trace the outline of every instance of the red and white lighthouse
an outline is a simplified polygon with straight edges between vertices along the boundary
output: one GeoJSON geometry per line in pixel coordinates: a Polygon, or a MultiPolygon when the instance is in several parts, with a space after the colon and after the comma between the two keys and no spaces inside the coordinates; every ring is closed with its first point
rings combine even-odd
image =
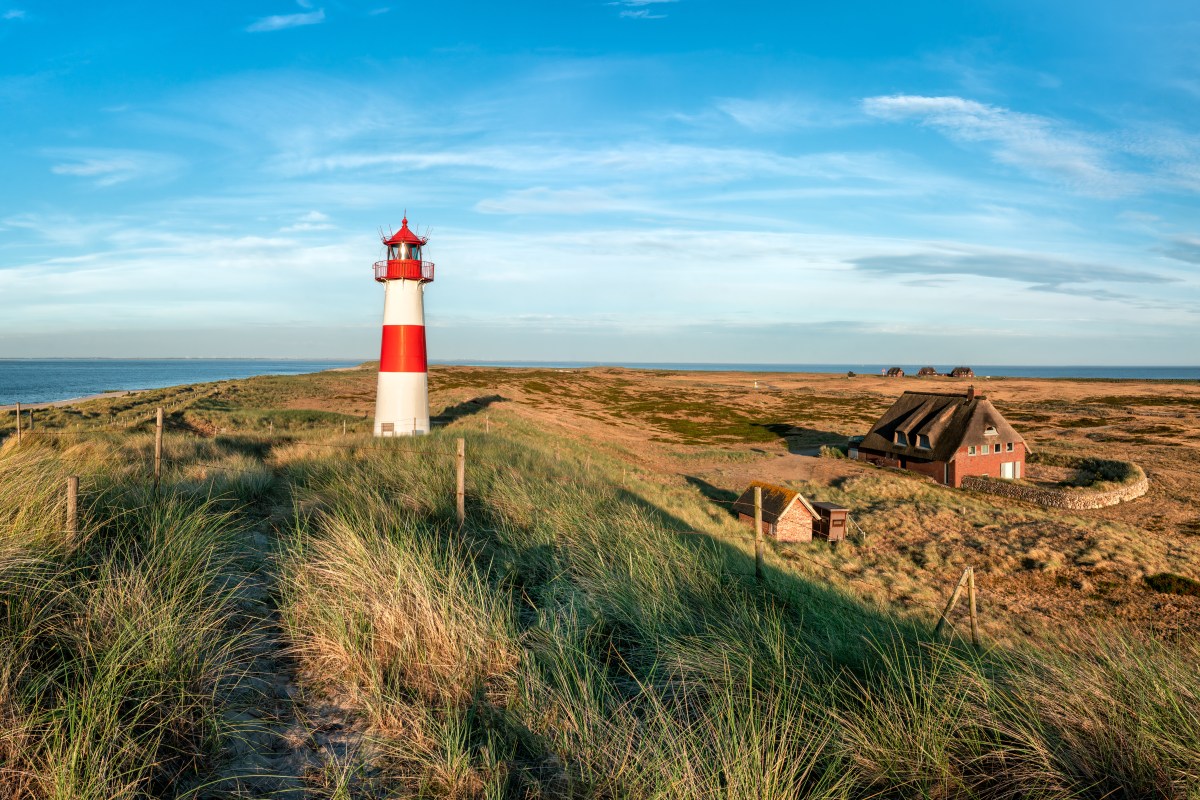
{"type": "Polygon", "coordinates": [[[425,285],[434,280],[434,263],[422,260],[422,249],[428,240],[410,231],[405,215],[401,229],[383,242],[387,249],[387,259],[374,264],[375,279],[385,285],[385,297],[381,352],[374,426],[374,436],[426,435],[430,429],[423,293],[425,285]]]}

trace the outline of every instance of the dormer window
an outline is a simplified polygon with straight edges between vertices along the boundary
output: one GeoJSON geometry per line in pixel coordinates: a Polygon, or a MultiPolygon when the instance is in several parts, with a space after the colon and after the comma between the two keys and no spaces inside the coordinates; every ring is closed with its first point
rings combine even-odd
{"type": "Polygon", "coordinates": [[[900,431],[896,431],[895,436],[895,443],[900,446],[908,446],[908,441],[907,436],[904,432],[900,431]]]}
{"type": "Polygon", "coordinates": [[[917,434],[917,447],[923,449],[931,449],[930,441],[928,435],[922,434],[917,434]]]}
{"type": "Polygon", "coordinates": [[[985,428],[984,435],[987,436],[997,436],[999,431],[993,426],[989,426],[985,428]]]}

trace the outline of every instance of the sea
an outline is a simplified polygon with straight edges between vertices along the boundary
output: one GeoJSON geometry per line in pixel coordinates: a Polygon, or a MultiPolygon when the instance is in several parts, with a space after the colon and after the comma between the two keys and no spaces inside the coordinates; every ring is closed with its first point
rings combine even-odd
{"type": "MultiPolygon", "coordinates": [[[[353,360],[219,359],[0,359],[0,405],[47,403],[108,392],[137,390],[265,375],[292,375],[353,366],[363,362],[353,360]]],[[[598,366],[653,370],[784,373],[794,372],[879,374],[892,366],[901,366],[911,376],[923,365],[883,364],[770,364],[740,363],[544,361],[462,361],[435,361],[434,364],[559,369],[579,369],[598,366]]],[[[1068,366],[972,365],[978,377],[1067,378],[1077,379],[1200,381],[1200,366],[1068,366]]],[[[956,365],[933,365],[942,373],[956,365]]]]}
{"type": "Polygon", "coordinates": [[[356,365],[362,361],[237,359],[0,359],[0,405],[47,403],[108,392],[160,388],[177,385],[245,378],[260,375],[293,375],[356,365]]]}
{"type": "MultiPolygon", "coordinates": [[[[851,363],[825,364],[648,362],[500,361],[430,361],[439,364],[467,366],[578,369],[592,367],[619,367],[635,369],[681,371],[792,373],[800,372],[842,374],[853,372],[863,375],[885,373],[890,367],[899,366],[910,376],[927,364],[908,365],[891,362],[884,364],[855,364],[851,363]]],[[[1200,381],[1200,366],[1072,366],[970,365],[977,376],[995,378],[1070,378],[1075,379],[1200,381]]],[[[945,374],[958,364],[934,366],[941,374],[945,374]]]]}

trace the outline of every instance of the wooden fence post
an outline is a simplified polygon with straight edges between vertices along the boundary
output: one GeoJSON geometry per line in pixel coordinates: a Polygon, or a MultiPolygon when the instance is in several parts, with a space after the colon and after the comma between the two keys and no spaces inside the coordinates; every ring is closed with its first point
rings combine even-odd
{"type": "Polygon", "coordinates": [[[21,405],[18,401],[16,404],[16,431],[18,444],[20,444],[22,440],[22,416],[21,405]]]}
{"type": "Polygon", "coordinates": [[[30,407],[29,412],[29,430],[32,432],[34,428],[34,409],[30,407]]]}
{"type": "Polygon", "coordinates": [[[978,621],[977,615],[976,592],[973,567],[969,567],[968,593],[971,635],[972,645],[979,647],[978,621]]]}
{"type": "Polygon", "coordinates": [[[343,420],[342,431],[343,436],[345,436],[347,432],[347,422],[344,418],[343,420]]]}
{"type": "Polygon", "coordinates": [[[159,487],[161,474],[163,432],[163,409],[158,406],[156,414],[155,447],[154,476],[154,488],[156,492],[159,487]]]}
{"type": "Polygon", "coordinates": [[[67,478],[66,493],[66,529],[67,533],[73,535],[78,532],[78,492],[79,480],[78,476],[70,476],[67,478]]]}
{"type": "Polygon", "coordinates": [[[458,523],[462,524],[465,520],[465,438],[457,438],[456,467],[456,506],[458,523]]]}
{"type": "Polygon", "coordinates": [[[757,582],[761,584],[765,579],[762,531],[762,502],[761,487],[754,486],[754,522],[755,544],[755,577],[757,582]]]}
{"type": "Polygon", "coordinates": [[[945,608],[935,628],[934,635],[939,636],[948,620],[949,615],[957,603],[965,586],[966,586],[970,576],[971,568],[967,567],[964,571],[945,608]]]}

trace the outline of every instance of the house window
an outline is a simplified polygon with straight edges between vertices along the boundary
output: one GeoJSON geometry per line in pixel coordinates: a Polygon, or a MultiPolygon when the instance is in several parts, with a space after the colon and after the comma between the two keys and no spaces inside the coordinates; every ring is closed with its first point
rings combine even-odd
{"type": "Polygon", "coordinates": [[[897,445],[903,446],[907,446],[908,442],[907,437],[905,433],[901,431],[897,431],[895,435],[895,440],[897,445]]]}
{"type": "Polygon", "coordinates": [[[924,449],[931,449],[930,441],[928,435],[918,434],[917,439],[917,447],[924,449]]]}
{"type": "Polygon", "coordinates": [[[996,453],[1000,453],[1001,451],[1001,444],[999,443],[995,443],[993,447],[993,452],[996,453]]]}
{"type": "Polygon", "coordinates": [[[976,446],[970,445],[972,446],[968,446],[968,456],[972,456],[976,455],[976,446]]]}
{"type": "Polygon", "coordinates": [[[1006,451],[1009,452],[1013,452],[1014,450],[1014,443],[1010,442],[1006,443],[1006,451]]]}
{"type": "Polygon", "coordinates": [[[995,436],[999,434],[996,428],[992,426],[989,426],[985,429],[984,434],[986,436],[995,436]]]}

